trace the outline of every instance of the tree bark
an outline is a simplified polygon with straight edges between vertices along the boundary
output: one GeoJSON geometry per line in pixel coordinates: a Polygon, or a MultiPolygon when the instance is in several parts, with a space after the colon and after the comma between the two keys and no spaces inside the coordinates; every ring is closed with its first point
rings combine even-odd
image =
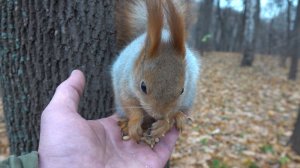
{"type": "Polygon", "coordinates": [[[288,78],[291,80],[296,80],[297,76],[298,66],[299,57],[300,53],[300,19],[300,0],[298,0],[297,14],[296,17],[294,31],[293,36],[295,37],[292,40],[293,49],[292,53],[291,64],[288,78]]]}
{"type": "Polygon", "coordinates": [[[212,33],[213,33],[211,28],[212,22],[213,8],[214,0],[204,0],[203,2],[199,3],[198,16],[198,21],[196,27],[196,39],[195,45],[196,43],[196,48],[200,49],[201,51],[202,52],[211,50],[212,46],[212,33]]]}
{"type": "Polygon", "coordinates": [[[256,0],[257,5],[256,3],[255,16],[255,27],[254,42],[254,48],[256,53],[257,49],[260,46],[257,46],[258,43],[257,42],[259,38],[261,23],[260,15],[261,11],[261,7],[260,0],[256,0]]]}
{"type": "Polygon", "coordinates": [[[255,46],[255,36],[256,28],[258,20],[256,17],[260,15],[256,13],[258,13],[257,6],[259,1],[255,0],[250,0],[252,1],[244,1],[245,5],[245,24],[244,31],[243,46],[244,50],[243,57],[241,64],[243,66],[252,66],[253,60],[254,62],[255,46]]]}
{"type": "Polygon", "coordinates": [[[293,133],[291,139],[292,148],[299,156],[300,154],[300,144],[299,146],[300,142],[300,105],[299,107],[298,116],[296,121],[293,133]]]}
{"type": "Polygon", "coordinates": [[[80,69],[86,74],[86,86],[84,94],[82,98],[79,110],[83,117],[87,119],[95,119],[107,116],[111,114],[113,105],[111,83],[109,75],[109,68],[115,54],[115,36],[114,13],[115,0],[84,0],[80,1],[62,0],[0,0],[0,84],[3,88],[3,102],[11,153],[17,155],[29,152],[33,150],[37,150],[39,137],[40,114],[50,100],[56,88],[62,81],[66,79],[72,70],[76,69],[80,69]]]}
{"type": "Polygon", "coordinates": [[[280,67],[284,68],[286,67],[287,59],[290,55],[291,45],[290,47],[291,31],[291,10],[292,2],[291,0],[287,0],[287,19],[286,36],[286,44],[284,54],[281,55],[280,60],[280,64],[279,62],[280,67]]]}

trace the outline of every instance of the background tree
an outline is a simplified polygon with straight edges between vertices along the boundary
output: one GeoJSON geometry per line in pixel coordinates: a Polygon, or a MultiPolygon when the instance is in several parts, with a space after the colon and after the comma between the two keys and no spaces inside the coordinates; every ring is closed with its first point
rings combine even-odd
{"type": "Polygon", "coordinates": [[[291,64],[289,74],[289,79],[294,80],[296,80],[297,77],[298,63],[300,52],[300,18],[300,0],[298,0],[297,14],[295,23],[294,28],[293,34],[294,38],[292,38],[293,51],[292,54],[291,64]]]}
{"type": "Polygon", "coordinates": [[[0,81],[3,88],[3,102],[11,153],[18,154],[24,153],[37,149],[39,137],[39,132],[40,114],[51,98],[58,84],[65,80],[73,69],[79,68],[86,74],[86,89],[80,105],[80,111],[83,116],[88,119],[94,119],[107,116],[112,112],[111,108],[113,103],[111,85],[109,74],[109,67],[115,54],[115,39],[114,12],[115,0],[109,0],[65,1],[49,0],[2,0],[0,5],[0,81]]]}
{"type": "Polygon", "coordinates": [[[220,43],[222,35],[222,31],[224,27],[224,23],[223,18],[221,12],[222,11],[220,5],[220,0],[217,0],[217,1],[216,5],[217,4],[216,8],[218,9],[215,10],[216,14],[215,16],[216,16],[215,20],[216,20],[215,28],[213,34],[214,32],[213,37],[213,43],[215,50],[220,50],[221,45],[220,43]]]}
{"type": "Polygon", "coordinates": [[[300,155],[300,144],[299,146],[300,142],[300,107],[299,105],[298,115],[295,125],[295,126],[291,139],[292,148],[296,153],[300,155]]]}
{"type": "Polygon", "coordinates": [[[241,64],[243,66],[251,66],[254,60],[255,48],[255,35],[257,30],[257,26],[259,18],[259,11],[257,5],[258,7],[259,0],[255,0],[247,1],[248,0],[244,1],[245,5],[245,23],[244,32],[243,45],[244,49],[243,54],[243,58],[241,64]]]}
{"type": "Polygon", "coordinates": [[[285,53],[281,55],[280,66],[282,67],[286,67],[287,58],[290,56],[290,52],[291,48],[290,47],[291,31],[291,12],[292,0],[286,0],[287,4],[287,11],[286,9],[287,14],[286,23],[286,40],[285,53]]]}
{"type": "MultiPolygon", "coordinates": [[[[246,11],[242,4],[249,3],[248,1],[242,0],[236,1],[218,0],[214,0],[214,3],[210,2],[213,6],[207,7],[206,1],[194,2],[192,10],[198,15],[198,22],[195,23],[194,28],[190,32],[192,40],[189,40],[190,44],[198,44],[193,46],[201,48],[209,47],[209,50],[232,52],[240,52],[244,51],[243,46],[245,25],[246,21],[246,11]],[[210,26],[209,38],[203,38],[205,35],[204,30],[206,30],[208,25],[210,26]],[[211,19],[206,19],[207,15],[211,17],[211,19]],[[206,41],[204,44],[202,40],[206,41]],[[194,7],[198,5],[198,8],[194,7]]],[[[287,58],[287,52],[293,49],[287,45],[291,46],[290,41],[293,37],[289,37],[287,29],[288,30],[290,26],[290,35],[292,32],[292,28],[296,20],[296,0],[275,0],[269,1],[261,7],[260,0],[256,0],[257,5],[256,6],[255,19],[257,19],[255,35],[254,36],[255,41],[254,43],[255,53],[267,55],[278,56],[280,63],[284,62],[287,58]],[[290,23],[286,23],[288,19],[290,23]]]]}
{"type": "Polygon", "coordinates": [[[214,0],[205,0],[199,4],[198,21],[196,25],[196,30],[195,30],[197,35],[195,39],[196,39],[196,44],[195,42],[196,48],[197,48],[201,50],[201,52],[211,50],[212,40],[211,41],[212,35],[212,31],[211,27],[212,23],[213,8],[214,4],[214,0]],[[205,20],[205,22],[202,21],[205,20]]]}

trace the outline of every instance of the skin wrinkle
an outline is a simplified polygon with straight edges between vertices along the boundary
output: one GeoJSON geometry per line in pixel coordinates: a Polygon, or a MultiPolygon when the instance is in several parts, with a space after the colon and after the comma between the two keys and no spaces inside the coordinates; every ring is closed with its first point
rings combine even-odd
{"type": "MultiPolygon", "coordinates": [[[[153,163],[149,163],[146,161],[144,161],[138,158],[134,158],[135,160],[136,161],[142,164],[143,165],[147,165],[149,166],[149,164],[153,165],[149,167],[154,167],[155,167],[153,163]]],[[[128,145],[128,147],[135,145],[137,145],[136,142],[134,142],[130,141],[132,142],[125,141],[127,142],[121,141],[121,143],[127,143],[128,145]]],[[[126,152],[125,156],[130,156],[135,155],[139,153],[136,152],[132,153],[127,151],[126,152]]],[[[124,153],[120,152],[119,151],[118,155],[121,159],[122,157],[120,156],[124,156],[124,153]]],[[[113,145],[115,148],[119,148],[114,142],[113,145]]],[[[117,122],[117,121],[113,119],[109,119],[113,121],[111,122],[117,122]]],[[[169,149],[168,152],[172,151],[173,150],[169,149]]],[[[160,165],[163,165],[163,163],[160,163],[160,165]]],[[[143,159],[146,160],[150,160],[148,159],[143,159]]],[[[151,149],[149,148],[149,150],[153,150],[151,149]]],[[[167,144],[162,145],[164,146],[167,144]]],[[[100,124],[103,125],[103,123],[100,124]]],[[[143,141],[142,143],[144,144],[143,141]]],[[[132,157],[128,157],[130,158],[132,157]]],[[[120,138],[121,140],[121,137],[120,138]]]]}
{"type": "MultiPolygon", "coordinates": [[[[102,140],[101,139],[99,136],[101,136],[95,132],[97,132],[94,127],[91,127],[90,125],[91,130],[95,133],[93,134],[96,134],[98,139],[102,144],[106,144],[105,141],[106,143],[107,141],[107,137],[106,133],[104,134],[105,138],[104,138],[105,142],[100,141],[102,140]]],[[[108,156],[106,155],[107,151],[107,146],[105,146],[104,151],[104,156],[108,156]]],[[[103,123],[99,123],[103,128],[105,127],[101,124],[103,123]]],[[[103,164],[104,166],[104,162],[103,160],[103,164]]]]}
{"type": "MultiPolygon", "coordinates": [[[[121,156],[124,156],[124,153],[123,154],[120,150],[119,152],[117,152],[119,159],[120,159],[124,158],[121,156]]],[[[129,156],[137,153],[131,153],[127,151],[124,151],[126,152],[125,156],[129,156]]],[[[134,159],[138,159],[134,161],[137,161],[142,164],[144,164],[144,162],[137,158],[134,159]]],[[[119,146],[115,143],[113,143],[113,145],[115,148],[119,148],[119,146]]],[[[105,152],[106,159],[110,158],[109,157],[109,156],[106,155],[107,152],[105,152]]],[[[116,123],[117,121],[113,119],[109,119],[113,121],[112,122],[116,123]]],[[[119,141],[122,143],[126,143],[127,142],[119,141]]],[[[105,151],[109,151],[106,147],[105,150],[105,151]]],[[[110,142],[109,139],[106,139],[106,140],[110,142]]],[[[124,159],[122,160],[125,162],[126,162],[124,159]]],[[[105,128],[105,132],[107,131],[105,128]]],[[[101,125],[103,125],[102,122],[101,125]]],[[[108,136],[105,137],[108,138],[108,136]]],[[[122,137],[118,138],[121,139],[121,138],[122,137]]]]}
{"type": "MultiPolygon", "coordinates": [[[[117,153],[120,159],[122,159],[122,156],[125,154],[121,152],[119,152],[117,153]]],[[[115,143],[113,143],[113,145],[115,148],[119,148],[119,146],[115,143]]],[[[111,119],[109,119],[113,121],[111,122],[117,123],[117,120],[111,119]]],[[[120,138],[119,137],[121,143],[125,143],[121,140],[121,135],[120,138]]],[[[127,154],[131,155],[131,153],[126,151],[127,153],[127,154]]],[[[141,161],[138,162],[143,163],[141,161]]],[[[127,156],[129,155],[124,155],[127,156]]],[[[123,160],[125,161],[124,158],[123,160]]]]}
{"type": "MultiPolygon", "coordinates": [[[[106,166],[109,164],[105,164],[106,159],[107,160],[109,160],[109,157],[110,159],[112,155],[111,154],[109,149],[107,147],[110,145],[106,145],[104,144],[111,143],[111,141],[110,141],[108,133],[103,124],[104,123],[98,122],[95,123],[96,125],[98,124],[102,127],[105,133],[100,135],[100,134],[95,133],[97,132],[94,127],[91,127],[91,128],[95,134],[96,134],[99,141],[104,145],[101,146],[105,146],[104,150],[103,159],[101,162],[102,162],[102,166],[108,167],[106,166]],[[104,142],[102,141],[101,140],[101,139],[105,140],[104,142]],[[105,136],[104,138],[99,136],[105,136]]],[[[121,155],[118,152],[117,155],[118,153],[118,158],[122,159],[121,155]]],[[[112,122],[116,122],[116,120],[112,119],[108,119],[112,121],[112,122]]],[[[116,149],[117,147],[115,143],[114,142],[113,145],[116,149]]],[[[90,121],[92,122],[94,121],[90,121]]],[[[93,123],[91,123],[93,124],[95,124],[93,123]]]]}
{"type": "Polygon", "coordinates": [[[168,152],[170,152],[171,154],[172,150],[169,146],[165,141],[161,141],[163,142],[158,145],[160,145],[164,147],[165,147],[166,150],[167,148],[168,152]]]}

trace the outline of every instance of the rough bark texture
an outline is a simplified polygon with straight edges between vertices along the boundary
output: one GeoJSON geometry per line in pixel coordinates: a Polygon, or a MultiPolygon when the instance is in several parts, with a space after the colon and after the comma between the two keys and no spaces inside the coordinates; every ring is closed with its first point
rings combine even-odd
{"type": "Polygon", "coordinates": [[[299,155],[300,155],[300,144],[299,146],[300,142],[300,105],[299,108],[297,120],[295,124],[295,126],[292,137],[291,138],[292,149],[299,155]]]}
{"type": "Polygon", "coordinates": [[[72,70],[78,68],[82,70],[86,76],[86,87],[83,98],[81,100],[80,111],[83,116],[88,119],[94,119],[104,117],[108,115],[112,112],[111,108],[113,103],[112,96],[111,83],[109,75],[109,67],[115,54],[114,0],[84,0],[80,1],[66,0],[0,0],[0,84],[3,88],[3,101],[11,152],[13,154],[19,154],[28,152],[32,150],[36,150],[38,146],[40,117],[42,111],[51,98],[56,88],[62,81],[66,79],[72,70]]]}
{"type": "Polygon", "coordinates": [[[300,53],[300,19],[300,0],[298,0],[297,14],[295,22],[294,32],[293,35],[296,38],[292,38],[293,50],[291,61],[291,64],[289,74],[289,79],[292,80],[296,80],[297,76],[298,66],[299,57],[300,53]]]}
{"type": "Polygon", "coordinates": [[[257,6],[259,1],[253,0],[249,1],[244,1],[245,3],[245,19],[244,36],[243,40],[244,50],[244,55],[241,64],[243,66],[251,66],[254,60],[255,44],[255,36],[256,28],[258,20],[257,17],[260,15],[256,13],[260,11],[256,9],[258,9],[257,6]]]}

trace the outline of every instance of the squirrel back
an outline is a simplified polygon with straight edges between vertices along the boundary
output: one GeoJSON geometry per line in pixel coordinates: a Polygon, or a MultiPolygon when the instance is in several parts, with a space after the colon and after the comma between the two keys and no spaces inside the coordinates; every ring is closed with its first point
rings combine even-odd
{"type": "MultiPolygon", "coordinates": [[[[148,20],[148,13],[153,14],[157,13],[154,8],[152,9],[147,9],[147,0],[122,0],[117,2],[116,9],[116,17],[117,39],[117,45],[118,49],[122,49],[126,46],[136,38],[147,31],[149,21],[148,20]]],[[[176,8],[177,12],[187,20],[188,16],[187,7],[186,3],[184,3],[184,0],[171,0],[176,8]]],[[[169,26],[167,22],[166,13],[164,13],[163,22],[163,29],[169,29],[169,26]]],[[[157,20],[153,20],[159,24],[159,19],[162,17],[157,17],[157,20]]],[[[162,3],[165,3],[165,0],[158,0],[162,3]]],[[[151,1],[151,3],[155,3],[159,1],[151,1]]],[[[185,29],[187,29],[187,23],[185,23],[185,29]]]]}

